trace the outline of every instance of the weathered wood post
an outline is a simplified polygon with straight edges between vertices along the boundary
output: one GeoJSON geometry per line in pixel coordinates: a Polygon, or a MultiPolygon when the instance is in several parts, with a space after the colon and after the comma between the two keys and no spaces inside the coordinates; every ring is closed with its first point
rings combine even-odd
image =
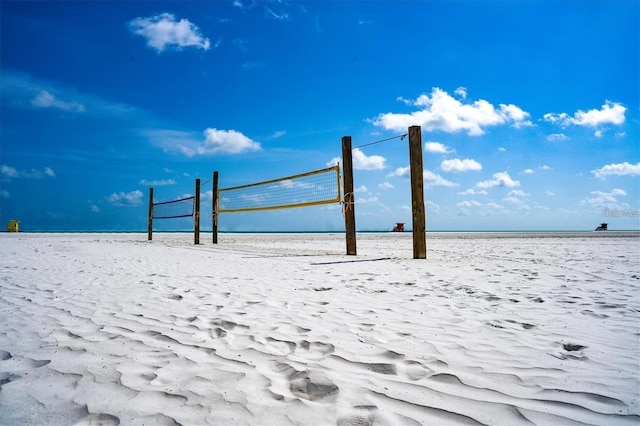
{"type": "Polygon", "coordinates": [[[200,180],[201,179],[197,178],[195,183],[194,210],[194,243],[195,245],[199,244],[200,224],[200,180]]]}
{"type": "Polygon", "coordinates": [[[343,176],[344,198],[344,203],[343,207],[344,211],[346,238],[346,255],[357,255],[356,242],[355,209],[355,200],[353,182],[352,146],[351,136],[344,136],[342,139],[343,176]]]}
{"type": "Polygon", "coordinates": [[[153,187],[149,187],[149,195],[148,216],[148,240],[152,240],[153,216],[153,187]]]}
{"type": "Polygon", "coordinates": [[[409,138],[410,164],[412,204],[413,236],[413,247],[414,259],[426,259],[426,224],[424,199],[423,176],[422,143],[420,126],[412,126],[408,128],[409,138]]]}
{"type": "Polygon", "coordinates": [[[218,198],[218,182],[219,176],[218,171],[214,171],[213,176],[212,204],[212,225],[213,241],[213,245],[218,243],[218,198]]]}

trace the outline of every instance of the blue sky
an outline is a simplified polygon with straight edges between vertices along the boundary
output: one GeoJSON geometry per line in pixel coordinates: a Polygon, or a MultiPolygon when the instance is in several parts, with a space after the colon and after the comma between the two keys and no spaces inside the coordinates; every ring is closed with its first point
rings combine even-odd
{"type": "MultiPolygon", "coordinates": [[[[350,135],[354,147],[406,133],[408,125],[422,125],[427,230],[589,230],[606,221],[611,229],[640,229],[639,56],[640,3],[636,1],[236,1],[136,2],[0,2],[0,150],[0,220],[19,219],[23,230],[146,231],[148,188],[153,185],[157,202],[193,194],[195,177],[209,182],[213,171],[218,170],[223,188],[325,168],[341,155],[341,136],[350,135]]],[[[397,222],[411,223],[408,141],[398,139],[354,150],[357,230],[388,230],[397,222]]],[[[220,215],[221,231],[340,231],[345,228],[339,204],[312,208],[220,215]]],[[[156,221],[157,229],[189,229],[189,220],[156,221]]],[[[203,187],[202,210],[211,211],[211,182],[203,187]]],[[[210,230],[208,215],[201,226],[210,230]]]]}

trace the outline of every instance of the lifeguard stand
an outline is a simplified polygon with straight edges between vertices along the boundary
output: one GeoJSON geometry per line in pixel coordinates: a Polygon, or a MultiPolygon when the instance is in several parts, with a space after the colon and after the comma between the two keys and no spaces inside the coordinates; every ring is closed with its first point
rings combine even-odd
{"type": "Polygon", "coordinates": [[[8,223],[7,228],[7,232],[19,232],[19,221],[17,220],[9,220],[8,223]]]}
{"type": "Polygon", "coordinates": [[[404,232],[404,223],[398,222],[398,224],[397,222],[392,230],[392,232],[404,232]]]}

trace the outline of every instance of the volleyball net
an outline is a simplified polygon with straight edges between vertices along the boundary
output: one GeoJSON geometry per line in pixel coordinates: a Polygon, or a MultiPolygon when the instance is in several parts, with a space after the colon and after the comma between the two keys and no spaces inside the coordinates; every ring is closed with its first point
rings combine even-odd
{"type": "Polygon", "coordinates": [[[339,165],[310,172],[234,187],[218,189],[216,212],[222,213],[258,211],[312,206],[333,203],[341,202],[340,177],[339,165]]]}
{"type": "Polygon", "coordinates": [[[156,219],[171,219],[193,217],[194,237],[194,243],[199,245],[200,221],[200,196],[201,184],[200,179],[195,179],[195,195],[184,197],[168,201],[158,202],[154,202],[154,191],[153,186],[149,188],[148,228],[148,240],[152,240],[153,234],[153,221],[156,219]]]}
{"type": "Polygon", "coordinates": [[[193,196],[183,198],[169,201],[153,203],[152,216],[153,219],[169,219],[186,217],[190,217],[194,215],[195,209],[194,196],[193,196]]]}

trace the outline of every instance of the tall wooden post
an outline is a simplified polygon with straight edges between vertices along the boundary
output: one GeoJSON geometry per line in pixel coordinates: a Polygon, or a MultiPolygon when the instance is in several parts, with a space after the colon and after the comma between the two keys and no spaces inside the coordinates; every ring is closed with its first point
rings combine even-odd
{"type": "Polygon", "coordinates": [[[149,189],[148,222],[148,240],[152,240],[153,216],[153,187],[150,187],[149,189]]]}
{"type": "Polygon", "coordinates": [[[414,259],[426,259],[426,225],[424,200],[423,177],[421,126],[411,126],[408,131],[409,135],[410,165],[411,183],[413,227],[413,249],[414,259]]]}
{"type": "Polygon", "coordinates": [[[355,208],[355,201],[353,179],[352,148],[351,136],[344,136],[342,139],[343,176],[344,196],[344,211],[346,238],[346,255],[357,255],[356,244],[355,208]]]}
{"type": "Polygon", "coordinates": [[[195,245],[199,244],[200,224],[200,180],[201,179],[197,178],[195,184],[195,190],[194,203],[195,207],[194,218],[194,243],[195,245]]]}
{"type": "Polygon", "coordinates": [[[218,171],[214,171],[213,178],[212,203],[212,227],[213,245],[218,243],[218,183],[219,176],[218,171]]]}

